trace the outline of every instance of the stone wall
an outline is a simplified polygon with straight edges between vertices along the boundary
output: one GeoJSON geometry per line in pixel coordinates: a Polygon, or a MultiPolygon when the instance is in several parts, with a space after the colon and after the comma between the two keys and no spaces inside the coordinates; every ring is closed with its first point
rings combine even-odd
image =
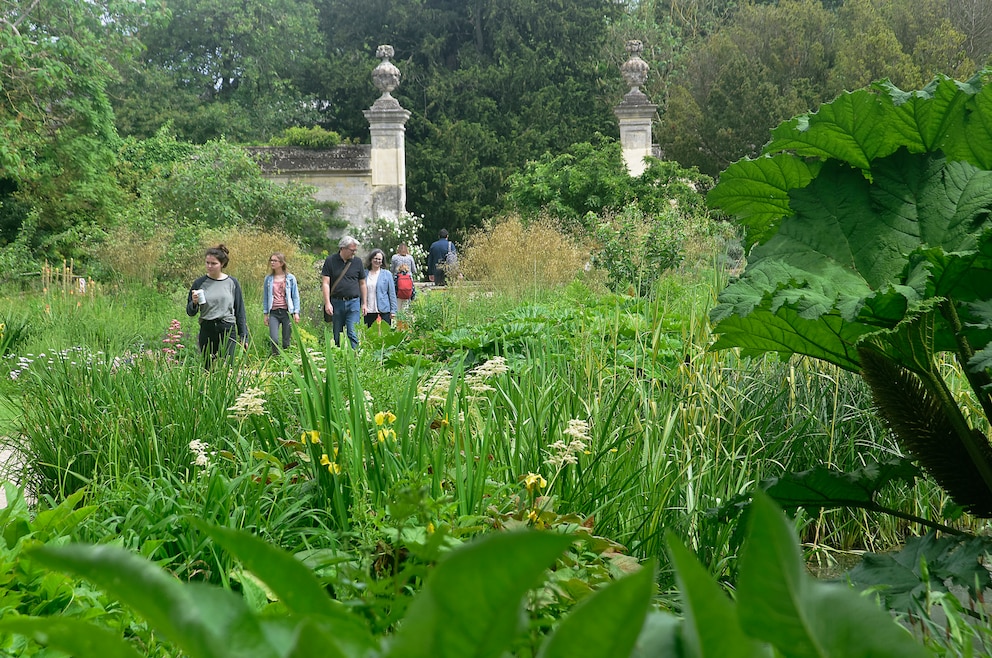
{"type": "Polygon", "coordinates": [[[317,150],[294,147],[252,147],[248,149],[258,160],[265,178],[283,184],[291,181],[316,187],[314,197],[319,201],[331,201],[339,203],[338,217],[354,225],[360,226],[373,215],[372,192],[371,144],[337,146],[333,149],[317,150]]]}

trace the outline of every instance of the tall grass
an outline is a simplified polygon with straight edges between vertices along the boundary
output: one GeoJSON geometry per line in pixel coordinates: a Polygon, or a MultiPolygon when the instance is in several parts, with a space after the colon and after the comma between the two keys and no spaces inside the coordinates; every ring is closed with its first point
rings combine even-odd
{"type": "Polygon", "coordinates": [[[192,471],[191,440],[202,440],[216,449],[231,450],[232,426],[227,409],[244,386],[245,370],[217,368],[208,373],[194,356],[183,363],[173,363],[160,354],[141,354],[125,358],[75,351],[52,355],[45,367],[33,368],[21,378],[14,402],[20,407],[15,447],[25,458],[27,470],[21,480],[37,495],[49,495],[60,499],[85,485],[113,487],[115,482],[135,472],[151,479],[167,473],[189,477],[192,471]]]}
{"type": "MultiPolygon", "coordinates": [[[[50,366],[17,383],[22,448],[31,467],[26,480],[39,493],[59,497],[88,484],[96,496],[119,501],[118,483],[129,482],[133,491],[148,491],[141,482],[169,482],[175,494],[210,501],[209,509],[231,512],[212,495],[203,497],[189,442],[201,439],[220,455],[206,472],[247,501],[238,513],[268,536],[297,542],[315,527],[354,537],[377,532],[405,490],[440,503],[422,513],[435,526],[457,535],[501,525],[509,514],[522,524],[585,523],[597,534],[620,542],[638,557],[658,557],[664,565],[663,533],[673,530],[717,573],[732,571],[738,542],[733,528],[710,511],[749,490],[761,479],[825,464],[847,471],[897,450],[872,414],[867,393],[856,376],[798,359],[786,363],[710,352],[706,310],[718,280],[685,277],[657,282],[652,299],[596,294],[578,283],[523,306],[454,287],[417,301],[412,336],[393,334],[367,341],[360,355],[324,343],[266,363],[249,356],[237,369],[206,371],[197,364],[141,356],[126,366],[106,356],[55,358],[50,366]],[[295,524],[295,514],[263,514],[261,500],[277,501],[292,491],[321,515],[299,514],[302,536],[267,524],[295,524]],[[264,404],[241,415],[231,411],[240,398],[264,400],[264,404]]],[[[901,539],[906,523],[852,512],[832,511],[796,520],[808,545],[833,551],[889,547],[901,539]]],[[[889,491],[888,506],[936,518],[944,498],[926,482],[912,490],[889,491]]],[[[125,526],[135,525],[117,502],[112,507],[125,526]]]]}
{"type": "MultiPolygon", "coordinates": [[[[675,305],[614,298],[614,302],[569,312],[548,310],[541,337],[497,344],[495,351],[505,355],[508,369],[481,380],[454,359],[435,371],[367,371],[350,351],[327,348],[323,372],[306,355],[295,376],[300,412],[296,430],[318,432],[321,443],[307,445],[311,475],[321,486],[339,528],[349,530],[388,505],[400,485],[420,482],[434,499],[449,497],[460,516],[480,518],[515,507],[525,495],[521,483],[531,474],[540,474],[549,484],[539,510],[580,516],[598,533],[626,544],[637,556],[664,559],[663,533],[674,530],[717,572],[731,569],[736,552],[735,528],[711,513],[719,505],[748,492],[761,479],[822,465],[849,471],[898,451],[871,412],[868,394],[856,376],[801,360],[783,363],[767,359],[742,359],[733,352],[710,353],[697,338],[706,335],[705,326],[685,326],[687,319],[705,323],[704,314],[684,315],[675,305]],[[554,465],[557,441],[568,440],[570,420],[587,423],[586,443],[573,464],[554,465]],[[371,381],[387,375],[399,381],[385,391],[394,397],[366,401],[371,381]],[[374,421],[385,410],[397,417],[383,427],[374,421]],[[681,342],[659,326],[681,330],[681,342]]],[[[905,522],[834,510],[800,522],[806,542],[834,550],[880,549],[897,544],[906,530],[905,522]]],[[[935,488],[924,483],[913,491],[893,490],[885,504],[911,512],[940,501],[935,488]]],[[[706,286],[677,295],[683,302],[708,295],[706,286]]],[[[276,436],[288,434],[282,426],[263,432],[276,436]]],[[[496,318],[494,324],[513,328],[513,323],[496,318]]],[[[293,406],[292,396],[281,399],[280,406],[293,406]]]]}

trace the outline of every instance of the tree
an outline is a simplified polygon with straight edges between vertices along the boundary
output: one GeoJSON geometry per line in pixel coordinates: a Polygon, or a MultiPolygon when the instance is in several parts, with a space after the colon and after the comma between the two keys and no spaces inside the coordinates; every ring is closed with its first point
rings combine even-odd
{"type": "Polygon", "coordinates": [[[117,137],[106,87],[115,74],[115,67],[132,55],[137,45],[133,37],[140,27],[159,16],[156,2],[142,4],[115,1],[35,0],[29,3],[0,3],[0,85],[5,90],[0,99],[0,200],[5,209],[3,237],[8,240],[19,233],[27,248],[51,257],[76,255],[79,242],[88,236],[87,226],[100,227],[109,224],[122,197],[111,174],[117,137]]]}
{"type": "Polygon", "coordinates": [[[124,83],[116,87],[116,108],[126,134],[149,136],[169,119],[181,136],[200,142],[223,136],[244,141],[264,141],[288,126],[313,122],[319,116],[320,98],[300,92],[300,83],[322,52],[322,38],[317,29],[318,12],[310,0],[252,0],[233,3],[226,0],[170,0],[170,19],[141,33],[146,49],[139,64],[127,72],[124,83]]]}
{"type": "Polygon", "coordinates": [[[659,131],[659,141],[666,156],[713,175],[741,156],[757,154],[766,139],[769,127],[799,112],[814,108],[825,99],[828,76],[834,55],[833,32],[830,13],[814,0],[786,0],[777,5],[746,5],[739,10],[724,29],[708,37],[682,64],[682,69],[673,76],[659,131]]]}
{"type": "Polygon", "coordinates": [[[525,221],[550,218],[574,235],[594,241],[593,261],[607,272],[611,283],[617,291],[632,289],[646,294],[662,273],[682,262],[691,243],[710,244],[718,232],[700,193],[712,187],[712,179],[672,162],[654,160],[640,177],[632,177],[627,173],[618,142],[601,139],[597,145],[586,143],[574,145],[569,152],[554,156],[547,154],[538,162],[529,163],[525,170],[511,177],[508,183],[508,201],[525,221]]]}
{"type": "Polygon", "coordinates": [[[245,149],[224,140],[218,140],[196,147],[173,141],[174,146],[170,146],[168,137],[161,133],[152,142],[165,145],[166,158],[174,156],[173,162],[157,162],[158,155],[147,156],[148,150],[137,148],[131,152],[145,155],[137,159],[137,167],[146,169],[151,174],[141,183],[140,200],[152,209],[147,215],[155,218],[156,222],[179,226],[218,228],[235,225],[245,225],[268,229],[276,229],[320,247],[327,247],[323,215],[311,195],[312,188],[302,185],[281,185],[264,179],[258,164],[245,149]]]}
{"type": "Polygon", "coordinates": [[[964,46],[967,56],[978,64],[988,64],[992,53],[992,4],[983,0],[948,0],[949,7],[948,14],[955,27],[966,36],[964,46]]]}
{"type": "Polygon", "coordinates": [[[606,21],[619,16],[623,8],[608,0],[490,0],[417,2],[329,0],[322,7],[322,24],[328,32],[328,66],[322,73],[331,114],[343,123],[332,127],[344,135],[364,138],[368,129],[360,114],[375,97],[368,76],[375,63],[369,56],[380,42],[394,45],[403,82],[393,94],[413,115],[407,125],[408,206],[424,218],[424,241],[442,227],[453,231],[476,225],[499,209],[505,177],[546,151],[559,152],[597,132],[617,132],[611,108],[622,94],[620,74],[602,61],[606,21]]]}

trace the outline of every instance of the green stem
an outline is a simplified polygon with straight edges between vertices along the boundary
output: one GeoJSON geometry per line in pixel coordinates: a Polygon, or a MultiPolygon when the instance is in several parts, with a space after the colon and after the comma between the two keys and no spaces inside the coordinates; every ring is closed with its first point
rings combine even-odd
{"type": "Polygon", "coordinates": [[[884,513],[895,517],[922,525],[949,534],[959,536],[967,536],[969,533],[916,515],[885,507],[873,502],[871,504],[863,506],[866,510],[884,513]]]}
{"type": "Polygon", "coordinates": [[[974,355],[974,351],[962,330],[962,323],[952,300],[945,300],[941,305],[941,313],[951,326],[958,348],[956,358],[984,412],[987,419],[992,423],[992,397],[989,393],[989,387],[992,383],[992,379],[984,370],[976,371],[969,367],[969,362],[974,355]]]}

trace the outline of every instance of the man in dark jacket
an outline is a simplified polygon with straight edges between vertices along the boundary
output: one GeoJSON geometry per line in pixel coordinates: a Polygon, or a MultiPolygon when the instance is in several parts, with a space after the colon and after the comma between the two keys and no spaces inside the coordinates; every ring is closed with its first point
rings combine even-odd
{"type": "Polygon", "coordinates": [[[439,239],[432,243],[429,249],[427,270],[428,278],[437,286],[446,286],[446,272],[456,263],[456,249],[454,244],[448,240],[448,230],[442,229],[439,233],[439,239]]]}

